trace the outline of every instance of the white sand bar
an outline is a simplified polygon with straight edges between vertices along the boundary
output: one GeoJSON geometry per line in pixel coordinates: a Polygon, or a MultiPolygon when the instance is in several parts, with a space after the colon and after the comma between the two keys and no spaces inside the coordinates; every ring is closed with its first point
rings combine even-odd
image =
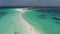
{"type": "Polygon", "coordinates": [[[35,29],[34,28],[34,27],[25,20],[22,16],[22,14],[28,11],[28,10],[19,9],[15,9],[21,12],[19,15],[19,16],[21,20],[21,24],[23,25],[25,32],[25,34],[39,34],[37,30],[35,29]]]}

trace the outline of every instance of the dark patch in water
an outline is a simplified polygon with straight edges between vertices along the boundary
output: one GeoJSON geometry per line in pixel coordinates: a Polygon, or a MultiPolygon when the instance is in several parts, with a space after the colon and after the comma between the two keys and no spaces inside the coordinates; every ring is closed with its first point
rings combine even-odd
{"type": "Polygon", "coordinates": [[[44,8],[36,11],[38,12],[49,13],[54,13],[58,14],[59,13],[60,15],[60,8],[44,8]]]}
{"type": "Polygon", "coordinates": [[[2,16],[8,13],[3,12],[0,12],[0,16],[2,16]]]}
{"type": "Polygon", "coordinates": [[[60,18],[52,17],[52,19],[56,20],[60,20],[60,18]]]}
{"type": "Polygon", "coordinates": [[[58,21],[54,22],[57,24],[60,24],[60,22],[58,21]]]}
{"type": "Polygon", "coordinates": [[[3,16],[7,16],[5,15],[9,13],[4,12],[0,12],[0,18],[5,17],[3,16]]]}
{"type": "Polygon", "coordinates": [[[2,12],[0,12],[0,14],[6,14],[8,13],[2,12]]]}
{"type": "Polygon", "coordinates": [[[40,18],[44,19],[46,17],[44,16],[46,15],[43,14],[39,15],[39,17],[40,18]]]}

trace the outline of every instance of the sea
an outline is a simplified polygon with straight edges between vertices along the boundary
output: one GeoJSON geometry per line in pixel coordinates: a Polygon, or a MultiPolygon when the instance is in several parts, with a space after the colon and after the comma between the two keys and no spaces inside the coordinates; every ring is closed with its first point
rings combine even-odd
{"type": "MultiPolygon", "coordinates": [[[[43,8],[45,9],[35,10],[30,10],[26,12],[23,14],[22,15],[24,19],[36,29],[39,33],[40,34],[60,34],[60,9],[59,8],[55,8],[51,9],[50,7],[49,9],[43,8]]],[[[22,20],[17,16],[22,12],[20,12],[14,9],[8,8],[4,9],[0,9],[0,34],[25,34],[24,27],[21,23],[20,21],[22,20]]]]}

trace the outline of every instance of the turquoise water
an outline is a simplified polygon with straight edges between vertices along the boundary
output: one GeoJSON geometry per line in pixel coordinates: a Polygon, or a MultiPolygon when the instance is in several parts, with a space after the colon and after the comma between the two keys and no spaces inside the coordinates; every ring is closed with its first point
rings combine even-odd
{"type": "MultiPolygon", "coordinates": [[[[39,33],[40,34],[60,34],[60,14],[58,13],[51,13],[50,11],[50,13],[39,11],[41,10],[30,10],[28,11],[22,15],[26,21],[34,27],[39,33]]],[[[15,10],[16,9],[12,9],[6,8],[8,9],[0,9],[0,34],[25,34],[24,28],[25,29],[23,26],[20,21],[21,21],[19,16],[17,16],[21,13],[15,10]]]]}
{"type": "Polygon", "coordinates": [[[0,9],[0,34],[23,34],[23,28],[21,24],[20,23],[20,19],[18,22],[18,16],[16,16],[20,13],[16,11],[17,10],[11,9],[7,8],[9,9],[0,9]]]}
{"type": "Polygon", "coordinates": [[[24,19],[29,22],[29,23],[35,27],[35,29],[36,29],[42,34],[60,34],[60,20],[58,19],[54,19],[54,16],[56,18],[60,18],[60,14],[52,13],[45,13],[41,11],[40,12],[38,11],[32,10],[23,14],[24,19]]]}

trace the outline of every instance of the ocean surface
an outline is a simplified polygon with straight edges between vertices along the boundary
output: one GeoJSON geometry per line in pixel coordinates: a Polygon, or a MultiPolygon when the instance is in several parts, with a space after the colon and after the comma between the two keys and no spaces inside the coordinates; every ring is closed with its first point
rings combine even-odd
{"type": "Polygon", "coordinates": [[[21,21],[18,21],[18,16],[16,16],[20,13],[18,12],[14,9],[8,9],[10,8],[6,9],[0,9],[0,34],[23,34],[23,28],[21,24],[19,22],[21,21]]]}
{"type": "MultiPolygon", "coordinates": [[[[59,13],[46,12],[35,10],[30,10],[30,11],[23,14],[24,19],[34,26],[36,30],[37,29],[38,30],[40,34],[60,34],[60,15],[59,13]],[[55,19],[58,18],[59,18],[59,19],[55,19]]],[[[50,11],[51,11],[51,10],[50,9],[50,11]]]]}
{"type": "MultiPolygon", "coordinates": [[[[45,11],[45,12],[41,10],[30,10],[22,14],[22,16],[26,22],[28,22],[33,28],[34,26],[34,29],[38,31],[39,34],[60,34],[60,12],[58,12],[58,10],[55,10],[56,12],[53,11],[53,13],[52,10],[48,10],[48,11],[46,10],[45,11]],[[47,12],[50,11],[52,11],[51,12],[47,12]]],[[[0,9],[0,34],[27,34],[25,32],[26,30],[23,29],[27,29],[29,28],[24,28],[23,24],[22,26],[21,18],[17,15],[21,15],[19,14],[22,13],[14,9],[10,9],[9,8],[5,9],[0,9]]],[[[30,26],[28,25],[25,26],[30,28],[30,26]]],[[[30,29],[30,31],[34,31],[32,30],[30,29]]],[[[25,22],[25,24],[26,24],[26,23],[25,22]]],[[[28,33],[29,32],[27,32],[27,33],[28,33]]]]}

